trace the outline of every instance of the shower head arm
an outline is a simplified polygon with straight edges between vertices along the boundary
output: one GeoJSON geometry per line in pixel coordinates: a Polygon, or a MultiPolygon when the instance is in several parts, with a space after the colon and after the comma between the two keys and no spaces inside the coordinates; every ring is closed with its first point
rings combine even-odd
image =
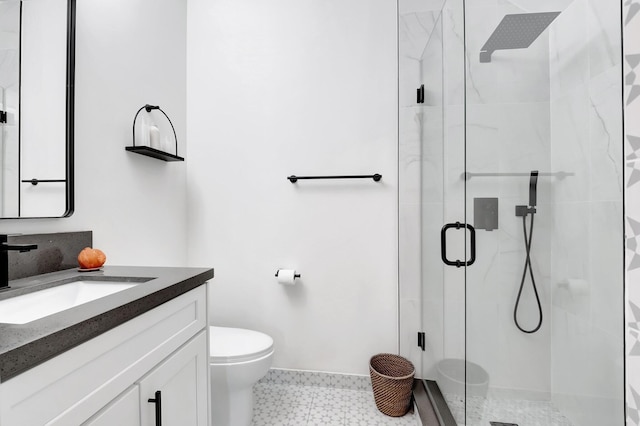
{"type": "Polygon", "coordinates": [[[479,55],[479,59],[480,63],[490,63],[492,54],[495,51],[491,50],[481,50],[479,55]]]}

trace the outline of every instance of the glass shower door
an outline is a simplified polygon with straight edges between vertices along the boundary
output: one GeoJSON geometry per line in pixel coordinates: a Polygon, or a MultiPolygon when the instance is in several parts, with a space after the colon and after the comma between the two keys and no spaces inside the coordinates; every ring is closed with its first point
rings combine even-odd
{"type": "Polygon", "coordinates": [[[550,1],[517,0],[498,2],[465,0],[461,24],[464,28],[464,174],[464,223],[475,227],[476,261],[465,269],[465,414],[455,418],[462,425],[623,425],[623,299],[622,124],[619,4],[582,0],[550,1]]]}
{"type": "Polygon", "coordinates": [[[461,29],[463,5],[461,0],[412,1],[400,0],[398,4],[399,20],[399,79],[400,83],[399,140],[400,291],[401,353],[411,359],[416,366],[418,376],[439,387],[458,418],[464,419],[465,405],[465,269],[462,264],[468,259],[465,250],[465,234],[469,234],[464,225],[464,180],[460,178],[464,172],[464,47],[461,29]],[[450,262],[460,261],[459,267],[445,265],[442,256],[450,262]],[[424,335],[416,347],[415,331],[424,335]],[[451,224],[446,230],[443,238],[444,224],[451,224]]]}

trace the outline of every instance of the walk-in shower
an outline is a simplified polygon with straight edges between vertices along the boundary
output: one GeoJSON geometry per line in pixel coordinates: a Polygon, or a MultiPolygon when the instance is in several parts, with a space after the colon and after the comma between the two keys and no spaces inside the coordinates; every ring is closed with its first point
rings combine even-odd
{"type": "Polygon", "coordinates": [[[544,426],[624,425],[623,234],[622,89],[620,4],[587,0],[512,0],[497,2],[478,0],[399,1],[399,252],[401,353],[413,360],[420,376],[441,390],[450,412],[441,415],[441,424],[544,426]],[[417,332],[424,333],[424,349],[415,345],[417,332]]]}

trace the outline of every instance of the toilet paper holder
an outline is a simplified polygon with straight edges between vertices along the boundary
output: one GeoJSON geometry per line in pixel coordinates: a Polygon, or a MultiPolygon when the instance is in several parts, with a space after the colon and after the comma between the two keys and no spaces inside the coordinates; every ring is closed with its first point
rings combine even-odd
{"type": "MultiPolygon", "coordinates": [[[[294,278],[299,278],[302,276],[298,273],[295,273],[294,276],[294,278]]],[[[280,269],[278,269],[275,274],[275,277],[278,277],[280,269]]]]}

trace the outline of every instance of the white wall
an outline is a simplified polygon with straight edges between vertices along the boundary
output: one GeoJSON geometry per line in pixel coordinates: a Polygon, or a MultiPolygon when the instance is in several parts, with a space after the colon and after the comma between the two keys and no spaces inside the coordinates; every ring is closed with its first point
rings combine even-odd
{"type": "Polygon", "coordinates": [[[397,154],[397,123],[396,20],[395,1],[274,1],[190,0],[188,18],[188,77],[189,157],[188,180],[189,263],[214,265],[216,273],[212,288],[212,320],[219,325],[247,327],[268,332],[276,342],[275,367],[367,374],[369,357],[381,351],[397,352],[397,259],[396,250],[397,154]],[[294,185],[285,179],[288,175],[383,174],[383,181],[301,181],[294,185]],[[303,276],[296,288],[277,285],[274,275],[279,267],[296,268],[303,276]]]}
{"type": "Polygon", "coordinates": [[[131,125],[136,110],[146,103],[160,104],[173,120],[181,145],[181,155],[185,154],[186,50],[186,4],[180,0],[117,0],[106,2],[99,0],[81,0],[77,6],[76,92],[75,189],[76,212],[71,218],[40,220],[0,220],[0,233],[22,233],[94,230],[94,246],[106,251],[108,264],[135,265],[186,265],[186,165],[182,163],[168,163],[126,152],[124,147],[131,144],[131,125]]]}

